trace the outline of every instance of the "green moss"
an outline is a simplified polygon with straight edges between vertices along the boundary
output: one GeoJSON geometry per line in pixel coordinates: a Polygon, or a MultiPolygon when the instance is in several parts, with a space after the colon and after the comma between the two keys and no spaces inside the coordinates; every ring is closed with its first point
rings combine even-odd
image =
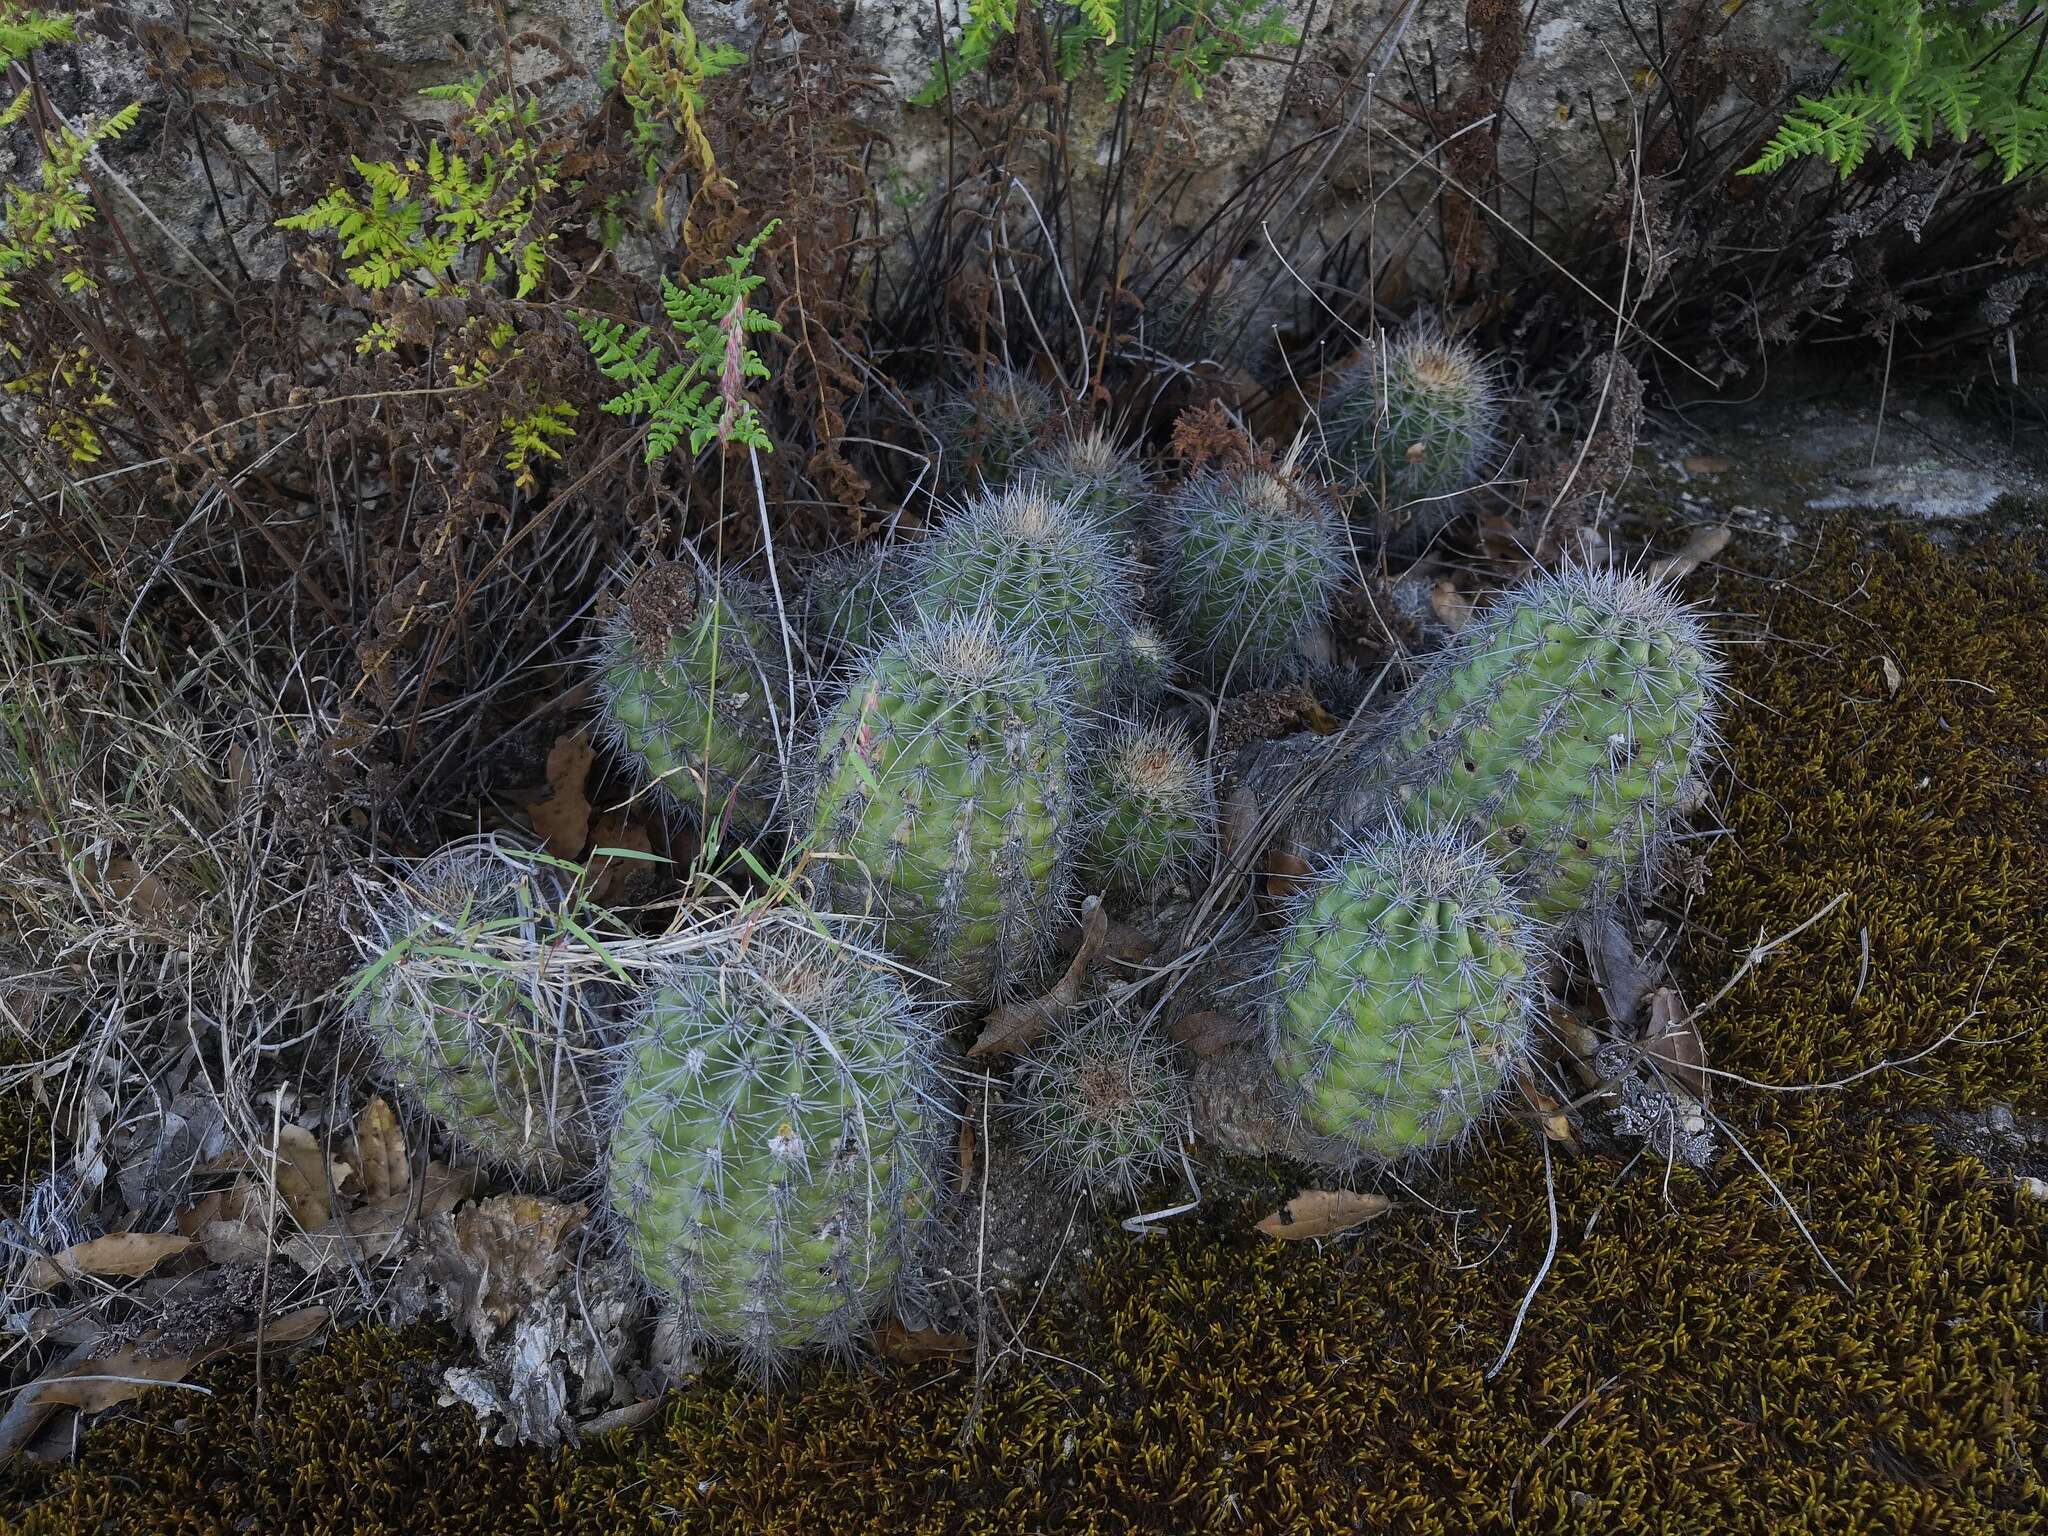
{"type": "Polygon", "coordinates": [[[1736,686],[1751,697],[1732,729],[1735,839],[1718,844],[1686,957],[1695,998],[1713,990],[1757,932],[1780,933],[1846,887],[1851,906],[1787,946],[1706,1020],[1717,1062],[1760,1077],[1802,1082],[1926,1044],[1977,1002],[1972,1040],[1842,1093],[1785,1096],[1728,1088],[1716,1100],[1855,1292],[1837,1288],[1764,1180],[1732,1154],[1702,1176],[1604,1156],[1557,1157],[1558,1254],[1505,1368],[1487,1379],[1548,1240],[1543,1154],[1526,1131],[1508,1124],[1477,1142],[1435,1199],[1457,1220],[1412,1203],[1342,1247],[1280,1246],[1250,1230],[1261,1209],[1233,1201],[1149,1239],[1103,1234],[1069,1305],[1040,1308],[960,1443],[975,1398],[971,1365],[818,1370],[771,1396],[717,1375],[676,1396],[653,1427],[556,1455],[482,1447],[463,1412],[435,1408],[434,1336],[353,1331],[268,1386],[264,1434],[251,1433],[246,1362],[205,1373],[216,1396],[157,1392],[92,1430],[76,1465],[15,1471],[0,1496],[22,1532],[300,1533],[937,1532],[1752,1532],[2035,1536],[2048,1531],[2048,1218],[1984,1165],[1944,1148],[1921,1109],[1998,1097],[2040,1105],[2048,1082],[2034,1014],[2048,978],[2030,875],[2048,828],[2042,725],[2032,714],[2048,622],[2036,547],[2007,546],[1952,560],[1920,542],[1842,536],[1794,578],[1723,577],[1720,606],[1760,614],[1777,643],[1738,650],[1736,686]],[[1892,699],[1877,658],[1887,653],[1906,676],[1892,699]],[[1873,960],[1856,994],[1865,925],[1873,960]]]}

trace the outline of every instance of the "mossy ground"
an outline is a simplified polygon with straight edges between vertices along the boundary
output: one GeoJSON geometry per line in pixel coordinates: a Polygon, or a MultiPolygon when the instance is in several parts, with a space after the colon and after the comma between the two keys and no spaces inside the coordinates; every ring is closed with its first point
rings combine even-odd
{"type": "Polygon", "coordinates": [[[1713,597],[1738,636],[1727,821],[1682,959],[1694,999],[1709,995],[1755,940],[1791,929],[1844,889],[1850,899],[1744,980],[1703,1022],[1716,1065],[1768,1083],[1813,1082],[1916,1051],[1968,1018],[1957,1039],[1927,1058],[1826,1093],[1776,1094],[1724,1083],[1715,1101],[1853,1291],[1838,1288],[1767,1184],[1732,1150],[1704,1175],[1596,1157],[1557,1157],[1558,1254],[1506,1366],[1487,1378],[1549,1239],[1542,1149],[1521,1126],[1501,1126],[1432,1195],[1449,1213],[1409,1206],[1340,1247],[1279,1246],[1249,1230],[1258,1211],[1235,1202],[1146,1240],[1104,1237],[1072,1303],[1031,1322],[961,1445],[975,1390],[966,1367],[821,1371],[773,1396],[712,1379],[679,1394],[654,1427],[555,1455],[482,1448],[464,1412],[433,1408],[437,1337],[353,1329],[269,1388],[266,1424],[251,1427],[246,1364],[202,1374],[214,1396],[162,1391],[92,1429],[75,1464],[17,1471],[1,1492],[20,1532],[309,1533],[1166,1531],[2028,1533],[2048,1531],[2048,1209],[2018,1197],[2009,1171],[1954,1150],[1928,1112],[2048,1105],[2048,938],[2039,873],[2048,857],[2048,592],[2039,544],[2004,541],[1950,557],[1916,536],[1842,529],[1765,577],[1723,574],[1713,597]]]}

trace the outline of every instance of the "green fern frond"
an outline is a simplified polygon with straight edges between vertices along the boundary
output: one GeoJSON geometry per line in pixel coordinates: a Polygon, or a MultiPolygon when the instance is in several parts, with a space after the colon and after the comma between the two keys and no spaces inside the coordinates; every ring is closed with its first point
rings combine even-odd
{"type": "Polygon", "coordinates": [[[662,278],[662,305],[683,360],[666,364],[650,327],[629,330],[622,322],[584,313],[574,319],[601,375],[626,387],[600,406],[606,414],[647,419],[646,463],[655,463],[686,441],[695,455],[715,439],[773,451],[765,428],[743,392],[745,381],[771,377],[767,365],[746,342],[746,337],[782,329],[772,317],[749,308],[747,298],[766,278],[751,270],[753,260],[780,221],[772,221],[725,261],[725,270],[684,286],[662,278]]]}

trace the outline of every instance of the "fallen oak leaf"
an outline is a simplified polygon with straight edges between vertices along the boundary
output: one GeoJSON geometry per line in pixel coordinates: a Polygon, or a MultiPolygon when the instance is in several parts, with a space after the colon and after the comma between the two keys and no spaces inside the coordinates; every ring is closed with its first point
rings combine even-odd
{"type": "Polygon", "coordinates": [[[1376,1219],[1392,1209],[1393,1203],[1388,1197],[1375,1193],[1340,1190],[1303,1189],[1256,1225],[1258,1231],[1281,1241],[1294,1241],[1339,1235],[1376,1219]]]}
{"type": "Polygon", "coordinates": [[[1078,1001],[1088,970],[1107,941],[1108,917],[1099,897],[1091,896],[1084,905],[1080,943],[1065,973],[1049,992],[1037,998],[1001,1006],[988,1013],[980,1034],[967,1053],[971,1059],[1018,1050],[1031,1043],[1068,1012],[1078,1001]]]}
{"type": "Polygon", "coordinates": [[[550,793],[549,799],[528,803],[527,810],[535,831],[541,834],[548,852],[564,859],[574,859],[589,841],[591,804],[584,791],[595,755],[584,734],[558,737],[547,756],[546,775],[550,793]]]}
{"type": "Polygon", "coordinates": [[[54,1256],[39,1258],[31,1268],[29,1282],[35,1289],[49,1289],[82,1276],[135,1278],[149,1273],[167,1258],[189,1251],[194,1245],[191,1236],[175,1232],[130,1232],[115,1233],[73,1245],[54,1256]]]}
{"type": "Polygon", "coordinates": [[[966,1352],[970,1345],[964,1334],[927,1329],[910,1330],[898,1318],[890,1317],[876,1330],[875,1347],[884,1358],[898,1365],[916,1365],[966,1352]]]}
{"type": "Polygon", "coordinates": [[[314,1335],[328,1320],[328,1308],[310,1305],[234,1337],[216,1341],[182,1354],[153,1355],[147,1352],[147,1345],[158,1336],[155,1330],[122,1345],[111,1356],[81,1361],[48,1379],[37,1394],[40,1406],[69,1406],[91,1415],[129,1400],[153,1386],[176,1385],[200,1365],[226,1354],[252,1351],[260,1340],[265,1348],[299,1342],[314,1335]]]}
{"type": "Polygon", "coordinates": [[[310,1232],[325,1227],[332,1214],[325,1155],[314,1137],[305,1128],[286,1122],[279,1127],[273,1170],[280,1199],[300,1229],[310,1232]]]}
{"type": "Polygon", "coordinates": [[[372,1097],[357,1117],[355,1126],[353,1162],[358,1172],[361,1196],[366,1203],[377,1204],[404,1192],[409,1182],[408,1155],[403,1133],[389,1103],[380,1095],[372,1097]]]}

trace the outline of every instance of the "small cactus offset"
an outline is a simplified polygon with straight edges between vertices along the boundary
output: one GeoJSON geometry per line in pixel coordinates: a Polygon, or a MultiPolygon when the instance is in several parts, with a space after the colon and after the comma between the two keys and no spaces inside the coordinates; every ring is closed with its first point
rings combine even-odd
{"type": "Polygon", "coordinates": [[[842,655],[862,654],[874,648],[889,630],[891,620],[888,608],[890,589],[887,557],[883,545],[873,544],[831,551],[816,558],[811,564],[806,585],[803,629],[808,643],[820,653],[842,655]]]}
{"type": "Polygon", "coordinates": [[[949,478],[956,473],[967,484],[1000,485],[1007,480],[1050,426],[1055,406],[1049,391],[1019,371],[990,362],[978,382],[942,394],[935,411],[934,427],[951,468],[949,478]]]}
{"type": "Polygon", "coordinates": [[[1213,845],[1216,827],[1215,795],[1210,768],[1182,729],[1171,725],[1126,723],[1113,729],[1090,757],[1081,775],[1080,805],[1083,830],[1078,868],[1085,880],[1128,895],[1155,897],[1199,873],[1213,845]]]}
{"type": "Polygon", "coordinates": [[[1508,891],[1496,861],[1455,833],[1391,829],[1326,861],[1287,924],[1274,968],[1267,1031],[1267,1052],[1300,1122],[1325,1158],[1336,1163],[1394,1161],[1453,1143],[1483,1116],[1527,1052],[1535,997],[1536,931],[1508,891]]]}
{"type": "Polygon", "coordinates": [[[1010,1112],[1016,1123],[1020,1149],[1033,1167],[1045,1167],[1067,1191],[1123,1201],[1134,1200],[1150,1182],[1177,1167],[1190,1129],[1190,1091],[1173,1045],[1146,1028],[1142,1018],[1122,1006],[1101,1001],[1060,1021],[1047,1039],[1033,1046],[1016,1068],[1010,1112]]]}
{"type": "Polygon", "coordinates": [[[603,731],[609,743],[659,786],[670,804],[718,820],[729,800],[741,825],[765,826],[782,782],[778,730],[790,722],[776,718],[786,696],[787,672],[767,608],[751,585],[729,576],[716,584],[686,561],[650,565],[630,583],[603,635],[598,661],[603,731]]]}
{"type": "Polygon", "coordinates": [[[823,904],[845,914],[881,913],[886,944],[906,961],[973,996],[987,997],[1034,979],[1065,909],[1075,819],[1069,769],[1071,693],[1029,645],[983,619],[921,620],[870,657],[824,720],[814,754],[808,842],[823,904]]]}
{"type": "Polygon", "coordinates": [[[1426,326],[1367,348],[1366,355],[1340,378],[1321,411],[1330,461],[1338,473],[1357,481],[1382,512],[1382,527],[1389,548],[1399,553],[1419,552],[1442,528],[1456,508],[1456,497],[1484,480],[1499,454],[1503,395],[1495,368],[1468,342],[1426,326]]]}
{"type": "Polygon", "coordinates": [[[1362,814],[1377,814],[1388,801],[1408,826],[1459,824],[1499,855],[1535,917],[1548,921],[1614,903],[1652,876],[1672,819],[1693,792],[1712,747],[1721,668],[1698,614],[1657,583],[1625,572],[1571,569],[1538,577],[1508,596],[1458,637],[1400,702],[1377,748],[1368,753],[1352,800],[1362,814]]]}
{"type": "Polygon", "coordinates": [[[1109,684],[1110,701],[1128,706],[1147,706],[1159,697],[1174,672],[1174,653],[1168,639],[1157,625],[1146,619],[1139,619],[1130,629],[1116,658],[1109,684]]]}
{"type": "Polygon", "coordinates": [[[1335,508],[1320,485],[1290,468],[1251,467],[1202,472],[1167,502],[1165,517],[1170,558],[1167,589],[1170,614],[1189,653],[1217,677],[1229,676],[1240,682],[1267,682],[1296,675],[1304,668],[1303,642],[1326,621],[1345,570],[1346,535],[1335,508]]]}
{"type": "Polygon", "coordinates": [[[956,512],[916,550],[907,578],[911,599],[921,612],[940,619],[956,615],[986,615],[1007,635],[1028,639],[1052,662],[1070,670],[1080,703],[1091,706],[1103,700],[1122,658],[1136,603],[1136,588],[1115,538],[1075,503],[1022,483],[999,492],[986,492],[956,512]]]}
{"type": "Polygon", "coordinates": [[[859,959],[827,934],[774,918],[657,972],[619,1048],[605,1194],[634,1265],[650,1286],[678,1303],[691,1335],[735,1347],[765,1376],[807,1347],[846,1347],[906,1280],[938,1198],[934,1158],[940,1123],[935,1028],[893,975],[859,959]]]}
{"type": "Polygon", "coordinates": [[[358,1018],[393,1083],[485,1163],[553,1177],[587,1164],[593,1151],[579,1063],[594,1034],[590,1005],[577,984],[544,965],[546,947],[556,936],[549,873],[506,849],[485,842],[451,847],[416,865],[368,915],[376,957],[360,973],[354,993],[358,1018]]]}
{"type": "Polygon", "coordinates": [[[1077,505],[1115,535],[1123,546],[1135,545],[1143,540],[1145,515],[1152,496],[1147,474],[1134,455],[1118,447],[1111,433],[1099,427],[1065,436],[1033,450],[1021,462],[1021,477],[1034,481],[1053,495],[1077,505]]]}

